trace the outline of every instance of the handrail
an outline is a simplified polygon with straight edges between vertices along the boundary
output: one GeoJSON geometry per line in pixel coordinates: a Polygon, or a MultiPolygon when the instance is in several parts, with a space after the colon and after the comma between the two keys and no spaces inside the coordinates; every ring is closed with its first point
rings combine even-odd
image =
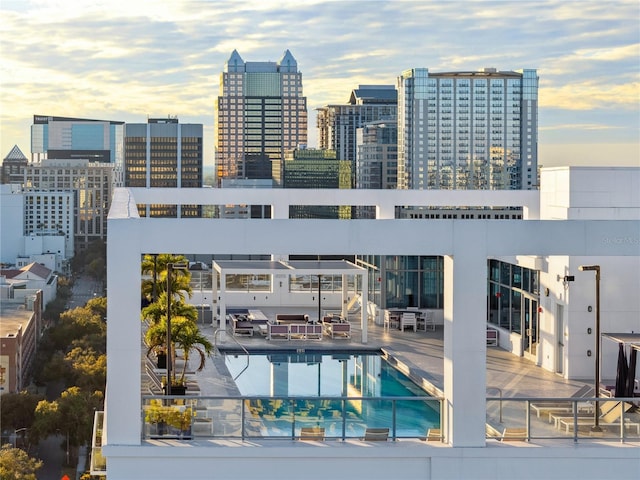
{"type": "MultiPolygon", "coordinates": [[[[235,342],[243,351],[246,356],[247,363],[243,369],[233,378],[234,382],[242,373],[248,369],[250,356],[249,351],[231,334],[230,338],[235,341],[235,342]]],[[[214,357],[217,350],[217,339],[220,332],[226,332],[226,330],[218,327],[214,333],[214,357]]]]}
{"type": "Polygon", "coordinates": [[[491,386],[486,388],[486,390],[497,390],[499,393],[500,402],[499,403],[499,421],[501,424],[503,420],[502,407],[502,401],[503,393],[501,388],[497,387],[491,387],[491,386]]]}
{"type": "MultiPolygon", "coordinates": [[[[194,436],[252,439],[280,439],[284,438],[297,439],[297,430],[303,426],[308,426],[310,421],[317,425],[321,422],[331,423],[336,427],[333,435],[326,437],[344,440],[363,437],[367,419],[355,420],[349,416],[347,406],[351,402],[376,402],[384,401],[391,402],[391,416],[388,423],[390,440],[409,439],[417,439],[424,440],[429,427],[423,431],[410,430],[400,433],[397,428],[396,407],[398,402],[424,402],[437,404],[437,410],[442,411],[443,399],[439,397],[423,396],[393,396],[371,397],[329,396],[270,396],[266,395],[216,396],[175,395],[171,396],[143,395],[143,411],[151,406],[153,401],[158,401],[162,404],[167,401],[175,401],[175,405],[169,405],[165,408],[182,409],[186,404],[194,411],[205,412],[205,417],[193,416],[190,431],[163,430],[161,434],[148,419],[147,414],[143,414],[143,438],[175,438],[189,440],[194,436]],[[269,405],[278,408],[278,401],[289,406],[279,419],[291,422],[291,429],[289,433],[282,435],[283,430],[281,426],[274,435],[263,434],[261,429],[257,429],[250,423],[255,420],[255,414],[247,411],[251,402],[261,400],[260,409],[265,408],[269,405]],[[301,406],[297,402],[307,402],[319,405],[329,402],[333,403],[332,411],[339,412],[337,416],[332,415],[310,419],[308,415],[307,404],[301,406]],[[211,422],[215,422],[218,431],[214,434],[211,422]],[[194,426],[199,427],[197,435],[193,430],[194,426]]],[[[433,428],[441,428],[440,421],[433,428]]]]}
{"type": "MultiPolygon", "coordinates": [[[[486,397],[487,402],[498,402],[517,405],[507,409],[507,427],[523,430],[520,440],[572,439],[575,444],[581,438],[593,438],[595,425],[594,414],[599,413],[600,427],[606,426],[606,429],[600,428],[597,432],[597,440],[617,440],[623,443],[629,439],[640,440],[640,416],[636,413],[631,413],[630,408],[637,403],[637,397],[514,397],[505,399],[501,397],[486,397]],[[520,405],[524,405],[524,410],[520,405]]],[[[496,438],[488,434],[487,438],[496,438]]],[[[505,428],[504,436],[509,428],[505,428]]]]}

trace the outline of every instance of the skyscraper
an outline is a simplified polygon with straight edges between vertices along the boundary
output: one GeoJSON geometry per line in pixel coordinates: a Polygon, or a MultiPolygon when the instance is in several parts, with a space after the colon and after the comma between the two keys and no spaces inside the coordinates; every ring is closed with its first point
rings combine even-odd
{"type": "Polygon", "coordinates": [[[477,72],[430,73],[425,67],[405,70],[397,79],[398,97],[398,188],[407,189],[532,189],[537,183],[537,151],[538,79],[536,70],[528,69],[521,71],[498,71],[494,68],[487,68],[477,72]]]}
{"type": "Polygon", "coordinates": [[[356,89],[352,90],[348,103],[343,105],[338,104],[325,106],[318,109],[317,124],[319,135],[319,148],[335,150],[338,159],[351,161],[352,187],[356,186],[357,130],[367,123],[379,120],[395,119],[397,111],[397,93],[394,85],[361,85],[356,89]]]}
{"type": "MultiPolygon", "coordinates": [[[[125,186],[131,187],[198,188],[202,187],[203,175],[203,124],[181,124],[176,117],[165,119],[148,119],[147,124],[125,124],[125,186]]],[[[198,206],[179,206],[145,205],[146,216],[166,216],[199,217],[202,209],[198,206]]]]}
{"type": "Polygon", "coordinates": [[[302,74],[298,71],[296,59],[286,50],[279,62],[245,62],[235,49],[225,64],[220,81],[220,95],[217,99],[216,112],[216,161],[218,185],[223,178],[271,178],[271,161],[283,160],[285,151],[307,143],[307,104],[302,87],[302,74]]]}

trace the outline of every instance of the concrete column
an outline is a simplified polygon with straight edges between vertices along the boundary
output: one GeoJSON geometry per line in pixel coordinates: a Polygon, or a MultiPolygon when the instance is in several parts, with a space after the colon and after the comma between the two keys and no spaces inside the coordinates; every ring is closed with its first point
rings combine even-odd
{"type": "Polygon", "coordinates": [[[140,223],[133,220],[109,220],[109,240],[107,246],[107,268],[109,273],[107,278],[108,304],[107,328],[109,340],[107,344],[107,389],[105,402],[107,443],[121,445],[140,445],[141,435],[141,328],[140,309],[141,287],[141,253],[136,247],[143,244],[139,232],[140,223]]]}
{"type": "Polygon", "coordinates": [[[271,369],[270,388],[270,394],[273,396],[289,396],[288,385],[288,377],[289,363],[285,361],[278,363],[273,363],[270,365],[271,369]]]}
{"type": "Polygon", "coordinates": [[[219,294],[217,288],[217,272],[212,264],[211,268],[212,278],[212,306],[211,304],[212,312],[212,326],[215,327],[216,323],[216,318],[218,314],[219,294]]]}
{"type": "Polygon", "coordinates": [[[444,264],[444,385],[445,401],[444,410],[445,424],[448,428],[445,434],[445,440],[455,447],[485,447],[486,399],[486,311],[487,265],[484,235],[480,235],[476,226],[473,235],[469,224],[456,224],[454,255],[445,257],[444,264]]]}
{"type": "Polygon", "coordinates": [[[361,298],[362,304],[361,313],[362,343],[365,344],[368,342],[368,309],[369,307],[368,302],[368,277],[366,272],[360,275],[361,279],[362,287],[361,292],[361,298]]]}
{"type": "Polygon", "coordinates": [[[220,274],[219,308],[220,310],[219,328],[226,331],[226,295],[225,297],[226,289],[226,277],[225,272],[223,269],[220,274]]]}
{"type": "Polygon", "coordinates": [[[348,318],[348,313],[347,309],[348,299],[347,301],[348,293],[348,280],[349,276],[345,274],[342,274],[342,286],[341,309],[341,314],[343,318],[348,318]]]}

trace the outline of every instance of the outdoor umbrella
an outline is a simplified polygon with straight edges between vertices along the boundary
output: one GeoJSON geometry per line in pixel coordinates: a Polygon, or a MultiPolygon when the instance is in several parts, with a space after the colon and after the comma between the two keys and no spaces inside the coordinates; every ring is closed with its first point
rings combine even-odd
{"type": "Polygon", "coordinates": [[[615,397],[627,397],[627,388],[628,366],[623,343],[619,343],[619,350],[617,370],[615,388],[615,397]]]}
{"type": "Polygon", "coordinates": [[[626,397],[634,397],[635,380],[636,366],[636,362],[638,350],[632,347],[631,349],[627,377],[627,382],[626,397]]]}

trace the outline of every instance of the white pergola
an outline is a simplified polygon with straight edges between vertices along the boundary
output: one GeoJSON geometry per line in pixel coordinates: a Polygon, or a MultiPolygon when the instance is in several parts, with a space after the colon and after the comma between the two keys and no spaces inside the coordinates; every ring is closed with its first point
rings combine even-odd
{"type": "MultiPolygon", "coordinates": [[[[278,275],[285,275],[289,277],[293,275],[307,275],[311,276],[332,275],[342,275],[342,293],[341,310],[342,316],[346,318],[347,314],[348,276],[360,276],[361,314],[362,343],[367,343],[367,314],[368,296],[367,273],[365,269],[345,260],[328,260],[312,261],[298,260],[292,261],[276,260],[272,261],[260,260],[221,260],[213,262],[213,273],[212,283],[215,290],[217,283],[217,275],[220,279],[220,287],[218,291],[213,293],[215,298],[217,292],[219,312],[221,325],[226,317],[227,303],[226,275],[269,275],[273,278],[278,275]]],[[[318,295],[318,314],[320,317],[321,303],[321,296],[318,295]]],[[[319,287],[322,282],[318,282],[319,287]]]]}

